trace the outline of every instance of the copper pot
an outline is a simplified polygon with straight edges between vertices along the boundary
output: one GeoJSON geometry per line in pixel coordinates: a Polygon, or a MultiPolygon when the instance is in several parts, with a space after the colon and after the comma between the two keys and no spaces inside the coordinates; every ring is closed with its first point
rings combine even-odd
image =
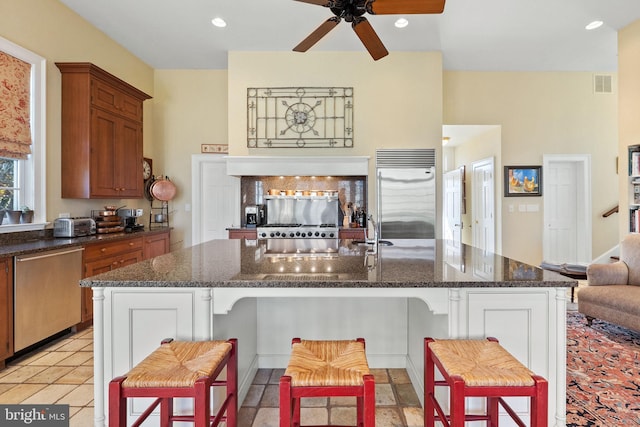
{"type": "Polygon", "coordinates": [[[269,191],[268,189],[268,194],[274,196],[280,195],[280,190],[274,189],[270,189],[269,191]]]}
{"type": "Polygon", "coordinates": [[[285,190],[285,195],[288,196],[294,196],[295,194],[295,190],[285,190]]]}
{"type": "Polygon", "coordinates": [[[174,198],[177,190],[175,185],[168,179],[161,179],[154,181],[150,189],[152,196],[156,199],[162,201],[168,201],[174,198]]]}
{"type": "Polygon", "coordinates": [[[311,195],[311,191],[307,190],[304,190],[303,192],[303,196],[309,196],[311,195]]]}

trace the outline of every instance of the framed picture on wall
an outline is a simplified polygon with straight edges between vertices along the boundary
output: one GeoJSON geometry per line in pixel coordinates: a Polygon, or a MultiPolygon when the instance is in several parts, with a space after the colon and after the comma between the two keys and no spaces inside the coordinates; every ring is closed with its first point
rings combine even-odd
{"type": "Polygon", "coordinates": [[[504,166],[504,197],[542,196],[542,166],[504,166]]]}

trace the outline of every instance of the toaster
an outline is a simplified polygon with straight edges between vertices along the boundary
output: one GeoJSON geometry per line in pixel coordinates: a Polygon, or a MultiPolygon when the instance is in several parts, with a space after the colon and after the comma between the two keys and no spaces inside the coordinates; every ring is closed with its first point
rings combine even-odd
{"type": "Polygon", "coordinates": [[[86,236],[96,234],[96,222],[91,218],[58,218],[54,220],[54,227],[53,231],[54,237],[75,237],[86,236]]]}

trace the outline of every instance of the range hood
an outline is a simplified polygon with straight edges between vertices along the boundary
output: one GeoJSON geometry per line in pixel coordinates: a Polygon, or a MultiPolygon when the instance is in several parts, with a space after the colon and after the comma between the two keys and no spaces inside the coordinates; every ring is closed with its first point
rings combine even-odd
{"type": "Polygon", "coordinates": [[[363,156],[288,156],[226,156],[227,175],[238,176],[359,176],[366,176],[369,172],[369,156],[363,156]]]}

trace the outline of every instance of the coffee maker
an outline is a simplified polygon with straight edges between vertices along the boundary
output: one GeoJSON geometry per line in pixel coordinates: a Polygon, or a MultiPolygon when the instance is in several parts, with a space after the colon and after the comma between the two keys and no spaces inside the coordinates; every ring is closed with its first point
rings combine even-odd
{"type": "Polygon", "coordinates": [[[118,209],[118,215],[123,218],[124,228],[124,232],[132,232],[144,230],[144,225],[138,223],[138,218],[142,216],[144,210],[140,209],[118,209]]]}
{"type": "Polygon", "coordinates": [[[262,225],[266,223],[266,206],[263,204],[259,204],[257,205],[249,205],[245,207],[245,219],[247,228],[254,228],[258,226],[262,225]]]}

